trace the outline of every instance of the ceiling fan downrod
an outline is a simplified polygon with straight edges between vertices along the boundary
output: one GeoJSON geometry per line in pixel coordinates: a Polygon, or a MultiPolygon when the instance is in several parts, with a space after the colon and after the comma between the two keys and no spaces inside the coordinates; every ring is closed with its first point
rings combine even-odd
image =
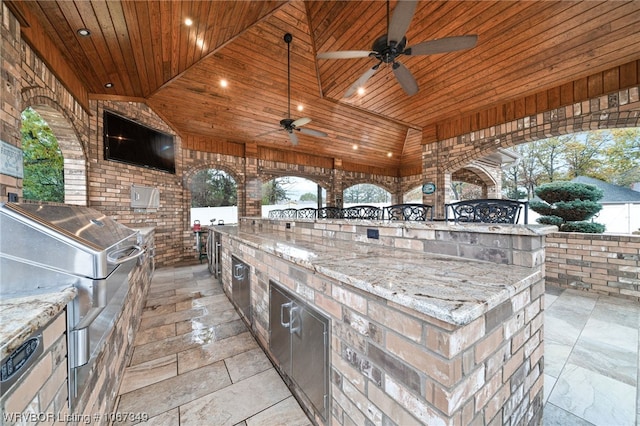
{"type": "Polygon", "coordinates": [[[291,114],[290,110],[291,100],[291,88],[290,65],[290,44],[292,40],[292,36],[289,32],[284,35],[284,40],[287,44],[287,100],[288,104],[287,109],[287,119],[281,121],[280,123],[291,133],[291,125],[294,120],[290,120],[291,114]]]}

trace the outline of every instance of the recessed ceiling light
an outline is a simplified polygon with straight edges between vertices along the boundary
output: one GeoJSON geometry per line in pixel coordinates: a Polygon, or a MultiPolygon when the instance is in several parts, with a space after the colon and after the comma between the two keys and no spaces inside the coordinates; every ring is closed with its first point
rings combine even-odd
{"type": "Polygon", "coordinates": [[[393,154],[390,152],[388,154],[387,152],[387,157],[392,157],[393,154]]]}
{"type": "Polygon", "coordinates": [[[298,104],[297,109],[299,111],[303,111],[304,107],[302,104],[298,104]]]}
{"type": "Polygon", "coordinates": [[[365,89],[363,87],[359,87],[357,90],[357,94],[360,96],[364,95],[365,93],[365,89]]]}
{"type": "Polygon", "coordinates": [[[186,18],[184,22],[186,26],[191,26],[193,24],[193,20],[189,18],[186,18]]]}
{"type": "Polygon", "coordinates": [[[225,79],[221,79],[220,82],[220,86],[224,88],[226,88],[228,85],[228,81],[225,79]]]}
{"type": "Polygon", "coordinates": [[[77,34],[83,37],[85,37],[90,36],[91,32],[87,29],[86,28],[82,28],[77,30],[77,34]]]}
{"type": "Polygon", "coordinates": [[[353,150],[357,150],[358,149],[358,145],[354,144],[352,147],[353,150]]]}
{"type": "Polygon", "coordinates": [[[104,86],[106,88],[112,88],[114,86],[113,83],[109,82],[107,83],[105,83],[104,86]]]}

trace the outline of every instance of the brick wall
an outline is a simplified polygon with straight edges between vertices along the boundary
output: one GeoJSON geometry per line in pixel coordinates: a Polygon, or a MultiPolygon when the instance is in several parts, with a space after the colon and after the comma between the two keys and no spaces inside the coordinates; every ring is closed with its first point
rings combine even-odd
{"type": "Polygon", "coordinates": [[[312,236],[329,239],[337,239],[383,246],[393,249],[407,249],[430,253],[447,255],[502,264],[523,266],[530,268],[541,268],[545,261],[545,235],[557,228],[551,226],[537,225],[522,226],[518,225],[486,224],[451,224],[444,222],[420,222],[357,220],[351,222],[343,220],[299,220],[248,218],[240,218],[240,226],[252,226],[258,232],[264,230],[312,236]],[[368,229],[379,230],[379,239],[373,239],[368,237],[368,229]]]}
{"type": "MultiPolygon", "coordinates": [[[[20,121],[21,107],[21,95],[22,83],[20,75],[21,61],[21,41],[19,24],[8,10],[4,3],[0,2],[0,46],[1,51],[0,58],[0,140],[17,147],[21,147],[20,121]]],[[[12,176],[0,174],[0,200],[7,200],[7,193],[16,193],[22,196],[22,180],[12,176]]]]}
{"type": "Polygon", "coordinates": [[[547,236],[546,243],[546,278],[548,284],[566,288],[573,288],[608,295],[632,299],[640,301],[640,236],[570,233],[563,233],[557,232],[547,236]]]}
{"type": "Polygon", "coordinates": [[[156,261],[159,266],[174,264],[196,255],[193,249],[193,234],[190,229],[189,218],[189,210],[190,200],[186,200],[183,185],[183,175],[184,171],[180,137],[145,104],[129,102],[91,101],[92,109],[96,112],[90,119],[90,135],[88,147],[89,156],[89,176],[88,197],[90,206],[133,228],[155,227],[156,261]],[[139,123],[175,136],[176,175],[159,171],[106,160],[104,159],[103,132],[103,113],[105,109],[118,113],[139,123]],[[160,206],[157,210],[137,211],[131,207],[131,185],[153,187],[160,190],[160,206]]]}

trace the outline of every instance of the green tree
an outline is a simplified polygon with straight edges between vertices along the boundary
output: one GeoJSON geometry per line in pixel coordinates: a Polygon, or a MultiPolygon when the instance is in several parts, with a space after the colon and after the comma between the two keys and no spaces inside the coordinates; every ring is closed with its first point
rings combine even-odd
{"type": "Polygon", "coordinates": [[[22,141],[24,178],[23,183],[23,198],[31,200],[64,202],[64,168],[63,157],[56,138],[47,124],[38,113],[31,108],[27,108],[21,114],[22,124],[21,131],[22,141]]]}
{"type": "Polygon", "coordinates": [[[606,178],[601,171],[602,159],[602,151],[607,147],[611,140],[611,134],[608,132],[599,131],[597,132],[588,132],[581,135],[583,137],[576,137],[566,142],[563,148],[563,155],[568,168],[568,178],[570,179],[579,176],[587,176],[605,180],[606,178]]]}
{"type": "Polygon", "coordinates": [[[288,195],[285,186],[290,184],[290,180],[286,177],[282,177],[278,178],[275,178],[270,181],[263,184],[262,187],[262,205],[274,205],[284,201],[288,200],[288,195]]]}
{"type": "Polygon", "coordinates": [[[391,198],[389,192],[378,186],[371,184],[357,184],[348,188],[343,191],[343,198],[345,203],[379,203],[390,202],[391,198]]]}
{"type": "Polygon", "coordinates": [[[301,195],[299,199],[301,201],[312,201],[316,202],[317,200],[317,195],[312,193],[305,193],[301,195]]]}
{"type": "Polygon", "coordinates": [[[191,183],[192,201],[192,207],[209,207],[232,206],[237,205],[237,186],[235,180],[222,170],[213,169],[199,170],[194,176],[191,183]]]}
{"type": "Polygon", "coordinates": [[[627,187],[636,182],[640,182],[640,129],[636,128],[630,128],[628,129],[617,129],[611,131],[612,142],[606,149],[603,170],[608,182],[618,185],[627,187]]]}
{"type": "Polygon", "coordinates": [[[537,164],[542,171],[537,179],[531,179],[537,181],[552,182],[556,179],[561,166],[563,150],[566,145],[575,140],[575,135],[568,135],[570,136],[552,137],[544,140],[536,141],[531,144],[533,157],[537,160],[537,164]]]}

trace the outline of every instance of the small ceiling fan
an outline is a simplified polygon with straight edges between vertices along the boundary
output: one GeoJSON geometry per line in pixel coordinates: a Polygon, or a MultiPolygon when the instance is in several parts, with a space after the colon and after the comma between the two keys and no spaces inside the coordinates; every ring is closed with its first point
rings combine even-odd
{"type": "Polygon", "coordinates": [[[301,127],[312,121],[309,117],[300,118],[296,120],[292,119],[290,111],[291,103],[291,87],[290,64],[290,44],[293,37],[289,32],[284,35],[284,40],[287,44],[287,96],[288,100],[287,113],[287,118],[280,120],[280,129],[261,134],[260,136],[272,133],[277,131],[284,130],[288,133],[292,145],[298,145],[298,137],[295,132],[299,132],[318,137],[328,137],[327,133],[320,131],[301,127]]]}
{"type": "Polygon", "coordinates": [[[370,51],[341,51],[318,53],[317,59],[345,59],[371,57],[376,59],[378,63],[368,70],[354,83],[349,88],[344,95],[345,99],[351,96],[373,76],[383,63],[391,65],[394,74],[398,82],[405,92],[410,96],[418,92],[418,84],[409,69],[396,60],[399,56],[404,55],[411,56],[443,53],[472,48],[477,44],[477,35],[470,35],[447,37],[423,42],[407,47],[406,32],[413,17],[418,0],[398,0],[393,15],[390,21],[389,0],[387,0],[387,33],[376,39],[370,51]]]}

